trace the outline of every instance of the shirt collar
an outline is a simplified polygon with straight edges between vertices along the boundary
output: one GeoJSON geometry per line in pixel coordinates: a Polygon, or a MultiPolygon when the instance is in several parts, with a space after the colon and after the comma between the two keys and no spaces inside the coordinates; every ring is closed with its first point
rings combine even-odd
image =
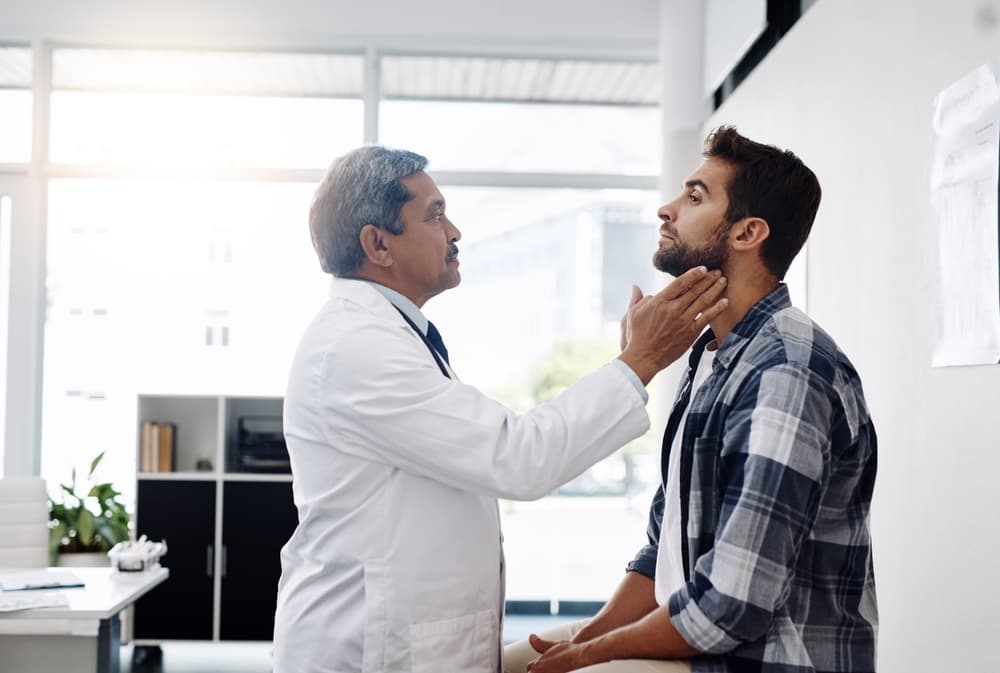
{"type": "MultiPolygon", "coordinates": [[[[756,334],[764,323],[779,311],[792,306],[787,286],[781,282],[777,288],[753,305],[743,318],[736,324],[723,341],[716,354],[716,361],[727,369],[734,363],[748,343],[756,334]]],[[[711,337],[704,342],[711,341],[711,337]]]]}
{"type": "Polygon", "coordinates": [[[398,292],[390,288],[375,282],[364,279],[356,279],[368,284],[375,289],[381,294],[392,304],[401,311],[420,329],[424,336],[427,336],[428,324],[428,320],[413,302],[398,292]]]}

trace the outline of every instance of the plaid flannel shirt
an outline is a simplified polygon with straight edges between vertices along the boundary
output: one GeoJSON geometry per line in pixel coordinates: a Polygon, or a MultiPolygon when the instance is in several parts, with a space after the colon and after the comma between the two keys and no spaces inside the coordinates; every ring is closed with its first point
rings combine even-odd
{"type": "MultiPolygon", "coordinates": [[[[828,335],[792,304],[783,284],[755,305],[724,340],[716,354],[712,373],[694,396],[683,431],[680,473],[682,548],[686,585],[668,599],[672,622],[687,642],[706,654],[692,660],[693,672],[802,673],[875,671],[877,612],[868,515],[876,471],[876,437],[856,370],[828,335]]],[[[628,567],[654,579],[657,549],[664,506],[662,484],[650,510],[647,544],[628,567]]],[[[664,437],[662,462],[665,484],[668,455],[701,353],[714,336],[708,331],[696,344],[664,437]]]]}

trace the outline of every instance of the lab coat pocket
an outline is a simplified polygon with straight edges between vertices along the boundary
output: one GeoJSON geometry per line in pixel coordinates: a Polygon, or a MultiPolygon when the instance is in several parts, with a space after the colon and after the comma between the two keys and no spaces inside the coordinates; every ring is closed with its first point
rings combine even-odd
{"type": "Polygon", "coordinates": [[[411,673],[441,673],[445,672],[482,673],[495,673],[499,664],[499,627],[497,615],[491,609],[456,618],[410,625],[411,673]]]}
{"type": "Polygon", "coordinates": [[[388,606],[393,598],[390,593],[392,584],[388,581],[386,569],[382,563],[368,561],[364,566],[365,605],[366,610],[364,631],[362,673],[374,673],[385,670],[388,627],[388,606]]]}

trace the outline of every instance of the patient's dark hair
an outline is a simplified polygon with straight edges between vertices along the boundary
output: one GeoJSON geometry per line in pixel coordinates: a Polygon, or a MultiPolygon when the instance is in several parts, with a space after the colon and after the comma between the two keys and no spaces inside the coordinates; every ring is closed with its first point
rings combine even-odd
{"type": "Polygon", "coordinates": [[[703,154],[705,158],[716,158],[728,162],[736,169],[728,188],[729,204],[725,219],[730,223],[748,217],[758,217],[767,221],[771,233],[761,248],[762,262],[777,279],[783,279],[789,267],[809,236],[821,198],[821,189],[816,175],[792,152],[753,141],[739,134],[733,126],[721,126],[710,133],[705,142],[703,154]]]}

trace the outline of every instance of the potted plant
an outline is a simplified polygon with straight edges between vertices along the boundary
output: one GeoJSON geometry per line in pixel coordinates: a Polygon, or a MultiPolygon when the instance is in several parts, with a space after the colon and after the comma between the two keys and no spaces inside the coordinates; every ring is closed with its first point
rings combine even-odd
{"type": "Polygon", "coordinates": [[[59,501],[50,497],[49,508],[50,515],[49,526],[50,530],[49,551],[54,565],[108,565],[107,551],[118,542],[129,539],[130,517],[120,497],[121,493],[109,482],[97,483],[94,479],[94,472],[105,455],[102,451],[91,462],[86,481],[77,484],[76,467],[72,469],[70,484],[61,484],[61,497],[59,501]]]}

